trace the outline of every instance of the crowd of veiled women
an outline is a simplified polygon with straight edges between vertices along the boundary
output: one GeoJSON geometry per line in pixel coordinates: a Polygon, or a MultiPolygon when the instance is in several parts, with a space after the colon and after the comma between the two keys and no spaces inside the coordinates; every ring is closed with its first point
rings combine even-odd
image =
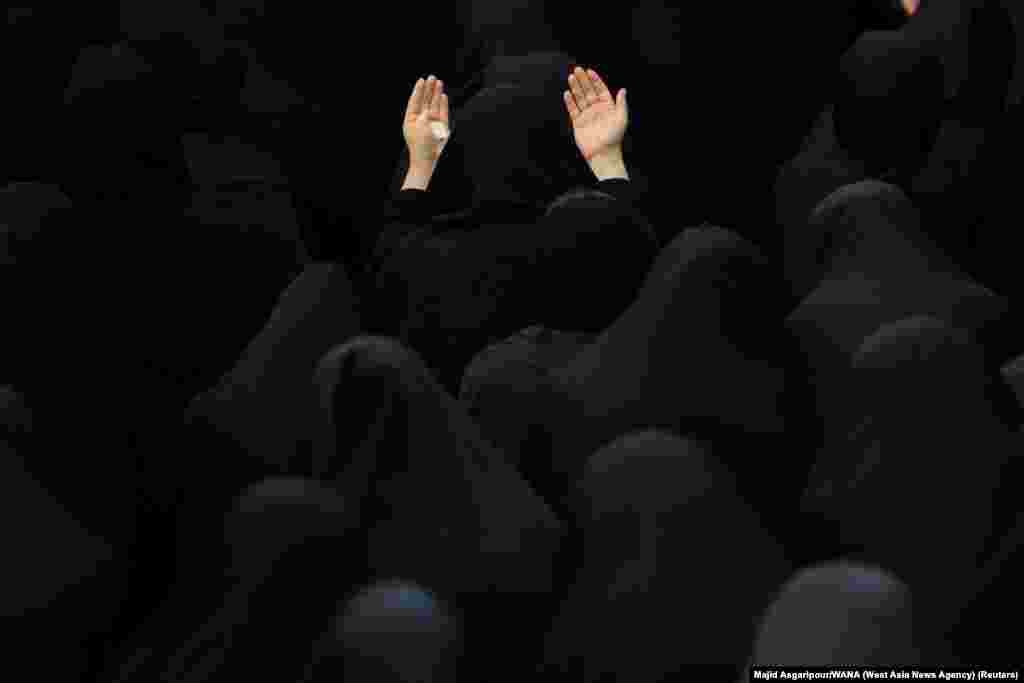
{"type": "Polygon", "coordinates": [[[530,2],[460,3],[451,41],[427,7],[396,11],[374,60],[307,16],[304,23],[272,3],[222,3],[181,30],[111,31],[101,12],[63,15],[52,5],[9,10],[5,61],[10,99],[0,207],[0,258],[5,310],[0,359],[0,483],[5,509],[5,615],[17,619],[5,651],[8,666],[53,680],[234,681],[666,680],[689,670],[737,681],[749,665],[1010,664],[1019,653],[1022,419],[1024,338],[1014,323],[1024,290],[1011,243],[1020,217],[1016,171],[1021,149],[1012,86],[1018,42],[1011,15],[999,0],[845,0],[814,7],[668,8],[649,1],[585,12],[530,2]],[[624,130],[624,164],[598,168],[581,121],[600,100],[624,130]],[[452,136],[427,139],[428,165],[410,140],[443,120],[452,136]],[[407,146],[395,166],[402,105],[407,146]]]}

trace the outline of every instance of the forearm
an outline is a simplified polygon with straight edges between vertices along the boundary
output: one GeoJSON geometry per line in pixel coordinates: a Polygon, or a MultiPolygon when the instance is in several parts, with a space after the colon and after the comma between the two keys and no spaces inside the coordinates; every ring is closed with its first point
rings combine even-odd
{"type": "Polygon", "coordinates": [[[603,181],[615,178],[619,178],[629,180],[629,176],[621,149],[616,148],[600,154],[596,155],[588,160],[589,166],[599,181],[603,181]]]}
{"type": "Polygon", "coordinates": [[[411,162],[401,189],[406,190],[410,189],[427,190],[431,181],[433,175],[436,168],[436,163],[422,162],[411,162]]]}

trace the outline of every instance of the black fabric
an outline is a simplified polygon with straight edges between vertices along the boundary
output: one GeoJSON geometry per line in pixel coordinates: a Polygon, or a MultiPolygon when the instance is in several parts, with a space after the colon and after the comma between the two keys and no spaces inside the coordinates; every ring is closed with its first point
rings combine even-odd
{"type": "Polygon", "coordinates": [[[504,3],[491,3],[484,0],[458,0],[455,4],[455,16],[464,33],[462,61],[467,63],[470,53],[476,61],[476,65],[487,64],[497,57],[506,56],[518,56],[546,50],[556,50],[558,45],[549,18],[548,3],[526,0],[504,3]]]}
{"type": "Polygon", "coordinates": [[[406,682],[416,681],[426,683],[432,681],[455,680],[460,644],[458,615],[428,590],[412,583],[394,580],[374,584],[362,590],[344,605],[341,612],[316,644],[311,662],[302,681],[308,683],[320,681],[363,680],[406,682]]]}
{"type": "Polygon", "coordinates": [[[596,330],[609,323],[627,305],[655,254],[653,232],[638,210],[625,181],[601,182],[598,188],[622,199],[602,200],[601,207],[572,203],[542,215],[527,207],[511,209],[501,201],[480,206],[469,216],[425,222],[429,212],[429,193],[409,189],[398,196],[378,244],[377,261],[381,266],[376,278],[382,317],[370,328],[398,336],[422,354],[446,386],[455,391],[466,364],[479,349],[532,324],[596,330]]]}
{"type": "Polygon", "coordinates": [[[939,663],[939,654],[932,652],[922,654],[916,631],[915,612],[910,586],[883,569],[851,562],[836,562],[801,570],[782,586],[778,596],[765,614],[755,641],[752,664],[763,666],[907,666],[939,663]]]}
{"type": "Polygon", "coordinates": [[[29,443],[33,430],[33,421],[32,412],[22,396],[15,391],[12,386],[1,386],[0,391],[0,439],[15,447],[29,443]]]}
{"type": "Polygon", "coordinates": [[[189,407],[189,419],[203,422],[234,440],[250,457],[282,472],[301,474],[309,471],[317,398],[312,379],[317,362],[333,346],[344,342],[359,332],[361,327],[351,283],[339,264],[313,264],[308,266],[283,292],[262,330],[249,343],[234,366],[215,387],[197,397],[189,407]]]}
{"type": "Polygon", "coordinates": [[[967,47],[961,51],[965,54],[966,67],[953,99],[952,109],[958,119],[967,125],[984,127],[990,125],[1005,113],[1011,84],[1018,57],[1017,31],[1004,0],[984,0],[973,4],[966,22],[958,28],[967,47]]]}
{"type": "Polygon", "coordinates": [[[942,629],[956,621],[956,613],[977,589],[978,569],[995,530],[994,493],[1016,448],[1011,433],[993,416],[982,352],[968,334],[939,320],[921,316],[886,325],[865,340],[853,358],[851,378],[845,390],[854,397],[856,420],[848,431],[827,442],[811,475],[805,506],[808,513],[830,519],[843,549],[854,556],[887,567],[913,587],[927,613],[929,628],[942,629]],[[944,559],[940,566],[928,560],[931,552],[942,552],[944,559]],[[907,494],[912,491],[915,505],[906,506],[907,494]]]}
{"type": "Polygon", "coordinates": [[[127,653],[113,679],[118,680],[234,680],[239,676],[256,676],[260,673],[297,681],[309,660],[313,642],[329,623],[332,606],[356,588],[363,577],[363,563],[354,555],[347,535],[358,523],[345,499],[332,489],[314,481],[298,479],[272,479],[256,483],[227,498],[224,517],[211,516],[206,522],[216,527],[232,561],[223,567],[211,561],[206,568],[210,575],[228,577],[220,592],[206,591],[195,585],[182,585],[145,627],[150,639],[127,653]]]}
{"type": "Polygon", "coordinates": [[[562,677],[585,681],[609,680],[658,681],[694,665],[715,665],[721,674],[736,670],[752,637],[754,617],[767,605],[774,587],[790,571],[779,545],[762,527],[757,515],[738,494],[733,479],[711,449],[658,431],[626,435],[596,453],[590,460],[578,485],[584,548],[581,568],[548,638],[547,661],[562,677]],[[751,572],[748,557],[758,557],[757,569],[751,572]]]}
{"type": "MultiPolygon", "coordinates": [[[[1003,284],[989,263],[996,258],[994,247],[981,249],[982,242],[999,242],[990,226],[998,224],[1005,212],[993,187],[1000,182],[1011,143],[1005,117],[1008,89],[1018,57],[1014,25],[1000,0],[977,3],[942,2],[924,3],[916,15],[898,27],[867,22],[869,29],[843,58],[838,90],[840,106],[826,110],[799,155],[784,166],[776,182],[776,218],[781,226],[802,224],[813,205],[839,186],[869,177],[883,177],[907,190],[927,216],[929,227],[945,248],[953,250],[976,277],[1003,284]],[[936,59],[942,64],[942,96],[937,95],[936,59]],[[846,133],[837,136],[833,124],[835,114],[846,133]],[[972,250],[982,249],[975,263],[968,263],[972,250]],[[872,97],[852,97],[859,89],[872,97]]],[[[863,9],[871,10],[872,3],[862,3],[863,9]]]]}
{"type": "Polygon", "coordinates": [[[1017,152],[1013,119],[1008,110],[1009,89],[1018,59],[1018,41],[1013,22],[1001,0],[987,0],[970,5],[969,15],[961,17],[952,31],[950,55],[952,83],[948,85],[947,121],[939,138],[930,165],[913,184],[914,195],[932,221],[958,225],[965,235],[959,244],[967,244],[973,275],[986,284],[1016,295],[1016,289],[1006,267],[997,265],[1003,261],[1000,225],[1013,208],[1008,204],[1002,186],[1006,182],[1004,169],[1017,152]]]}
{"type": "Polygon", "coordinates": [[[453,131],[452,144],[460,147],[473,188],[474,201],[503,200],[545,205],[566,189],[585,180],[588,171],[573,142],[571,128],[561,97],[571,62],[564,54],[530,56],[515,60],[498,60],[484,76],[484,87],[453,114],[453,131]],[[528,64],[527,59],[547,59],[537,64],[528,64]]]}
{"type": "Polygon", "coordinates": [[[798,254],[787,261],[790,278],[801,290],[820,279],[819,283],[788,316],[786,323],[808,360],[816,390],[818,415],[825,421],[824,429],[842,431],[846,426],[832,421],[842,416],[847,397],[843,376],[848,370],[850,358],[863,340],[881,325],[915,315],[931,315],[973,332],[999,320],[1006,311],[1006,301],[970,279],[925,235],[919,213],[896,187],[875,181],[865,181],[838,189],[816,208],[805,233],[792,236],[790,254],[798,254]]]}
{"type": "Polygon", "coordinates": [[[0,58],[12,67],[5,70],[5,98],[10,104],[4,118],[4,125],[7,132],[4,157],[0,164],[0,185],[15,180],[31,180],[50,176],[63,164],[60,145],[55,143],[56,134],[64,123],[61,108],[61,99],[79,48],[89,39],[82,35],[87,29],[82,19],[87,15],[103,14],[95,8],[61,8],[51,3],[24,3],[28,7],[9,7],[0,21],[0,58]]]}
{"type": "Polygon", "coordinates": [[[845,185],[830,193],[817,203],[804,223],[786,230],[786,270],[788,279],[798,296],[805,296],[824,283],[835,281],[854,273],[876,273],[901,276],[900,287],[914,275],[923,274],[965,277],[955,259],[955,253],[941,248],[931,236],[919,210],[899,187],[876,180],[864,180],[845,185]]]}
{"type": "MultiPolygon", "coordinates": [[[[1024,514],[1019,513],[1010,532],[1002,537],[997,551],[982,567],[978,594],[961,613],[961,617],[952,634],[952,640],[962,661],[987,661],[1012,663],[1012,641],[998,629],[990,632],[981,625],[992,620],[1005,620],[998,623],[1004,623],[1024,605],[1024,592],[1018,579],[1024,558],[1024,514]]],[[[1013,484],[1020,484],[1019,472],[1013,479],[1013,484]]]]}
{"type": "Polygon", "coordinates": [[[917,174],[927,166],[946,116],[942,63],[924,40],[905,31],[874,31],[863,34],[842,56],[837,65],[837,73],[829,79],[829,103],[814,124],[796,156],[781,167],[775,183],[776,222],[785,230],[802,229],[812,208],[839,187],[869,178],[885,179],[908,191],[917,174]]]}
{"type": "Polygon", "coordinates": [[[51,373],[45,365],[71,330],[98,360],[89,372],[106,364],[106,369],[124,372],[122,379],[139,386],[159,386],[169,404],[180,408],[188,398],[215,381],[266,319],[275,298],[297,267],[295,253],[282,252],[280,238],[265,231],[227,225],[217,230],[152,207],[114,205],[77,205],[53,218],[34,240],[20,284],[34,294],[19,311],[25,328],[48,331],[25,341],[26,375],[35,372],[39,381],[51,373]],[[232,263],[231,277],[225,277],[225,263],[232,263]]]}
{"type": "Polygon", "coordinates": [[[773,294],[782,290],[774,274],[754,247],[726,229],[709,227],[686,230],[660,253],[635,301],[617,320],[569,362],[551,372],[547,390],[537,395],[530,405],[520,407],[521,415],[541,421],[551,438],[550,457],[544,449],[531,452],[523,465],[573,476],[590,452],[624,433],[641,428],[664,428],[684,434],[696,433],[706,437],[745,434],[780,434],[783,430],[785,371],[776,361],[779,311],[773,312],[779,301],[773,294]]]}
{"type": "Polygon", "coordinates": [[[48,1],[7,8],[0,23],[7,109],[0,189],[0,456],[12,575],[5,602],[19,629],[8,643],[11,661],[53,680],[128,680],[415,678],[418,671],[356,670],[383,650],[408,663],[416,647],[372,631],[374,618],[400,623],[385,596],[418,596],[420,616],[458,621],[459,678],[532,678],[552,612],[584,562],[547,653],[562,678],[667,678],[678,665],[726,659],[731,673],[749,652],[748,625],[792,567],[849,557],[788,583],[756,646],[800,644],[824,661],[879,654],[878,644],[902,648],[901,638],[862,632],[862,617],[900,624],[912,611],[927,662],[945,658],[950,641],[961,660],[995,662],[1016,649],[1015,630],[995,627],[1020,613],[1020,405],[1013,405],[1016,364],[1024,339],[1013,319],[1022,291],[1015,237],[1020,105],[1006,106],[1018,61],[1020,8],[1009,0],[925,0],[912,18],[893,0],[741,5],[638,0],[593,11],[536,0],[462,0],[449,7],[361,7],[356,33],[381,37],[376,51],[340,32],[334,10],[271,0],[227,0],[165,10],[138,1],[74,8],[48,1]],[[622,145],[631,180],[597,182],[576,149],[561,95],[576,62],[630,91],[630,129],[622,145]],[[428,191],[398,192],[408,168],[397,129],[412,81],[432,73],[446,82],[454,135],[428,191]],[[261,152],[205,165],[191,133],[261,152]],[[586,459],[605,445],[636,465],[586,459]],[[405,584],[378,584],[353,602],[351,591],[398,576],[405,584]],[[784,284],[770,257],[784,245],[784,284]],[[375,154],[349,154],[362,141],[377,141],[375,154]],[[685,457],[638,457],[659,447],[685,457]],[[614,440],[636,428],[667,432],[614,440]],[[868,610],[856,591],[871,579],[868,610]],[[703,221],[730,227],[682,232],[703,221]]]}
{"type": "Polygon", "coordinates": [[[30,255],[32,242],[54,215],[69,211],[72,206],[70,198],[55,185],[30,182],[10,184],[0,191],[0,266],[16,266],[20,257],[23,261],[30,255]]]}
{"type": "Polygon", "coordinates": [[[459,398],[469,413],[480,425],[489,440],[504,452],[509,461],[518,464],[522,455],[528,453],[534,440],[544,438],[531,431],[532,426],[517,409],[531,400],[531,396],[543,389],[552,370],[567,363],[589,343],[593,341],[594,335],[562,331],[536,326],[523,330],[511,337],[488,347],[476,355],[468,365],[461,381],[459,398]]]}
{"type": "Polygon", "coordinates": [[[442,599],[455,601],[466,614],[474,670],[511,651],[524,653],[508,665],[524,675],[536,660],[532,653],[544,612],[552,598],[555,556],[564,534],[551,509],[483,437],[462,406],[446,394],[417,356],[396,342],[379,338],[358,338],[331,351],[322,361],[317,374],[326,425],[314,472],[319,477],[335,481],[358,506],[366,536],[366,554],[371,580],[400,576],[432,588],[442,599]],[[522,624],[515,635],[500,626],[509,620],[522,624]]]}
{"type": "MultiPolygon", "coordinates": [[[[95,664],[88,647],[102,642],[107,637],[125,596],[118,586],[124,575],[124,547],[118,548],[80,523],[74,510],[35,476],[29,466],[33,461],[48,456],[47,452],[34,447],[28,438],[15,438],[18,423],[24,421],[16,405],[22,401],[12,392],[5,392],[7,400],[0,407],[0,479],[2,486],[6,574],[8,578],[2,601],[4,617],[19,627],[8,639],[12,665],[61,679],[80,680],[90,672],[95,664]]],[[[92,487],[92,493],[102,492],[101,487],[92,487]]]]}
{"type": "Polygon", "coordinates": [[[943,117],[944,91],[944,74],[941,61],[900,32],[871,32],[862,36],[840,60],[839,76],[833,102],[833,122],[838,144],[854,158],[863,163],[868,176],[893,180],[910,178],[925,164],[935,142],[943,117]]]}
{"type": "MultiPolygon", "coordinates": [[[[922,2],[919,11],[902,27],[904,33],[931,53],[941,58],[946,68],[946,80],[945,91],[956,111],[983,92],[990,94],[983,98],[994,104],[992,97],[1002,90],[1004,98],[1009,79],[1007,59],[1012,60],[1015,49],[1011,44],[1014,28],[1004,0],[981,0],[976,2],[922,2]],[[962,90],[966,98],[959,97],[962,90]]],[[[985,105],[981,100],[975,100],[975,105],[985,105]]]]}
{"type": "Polygon", "coordinates": [[[267,241],[276,240],[275,251],[292,256],[294,275],[309,261],[301,236],[291,193],[286,186],[261,178],[251,178],[194,191],[186,214],[198,221],[206,231],[226,230],[230,226],[244,235],[255,232],[261,233],[260,238],[267,241]]]}
{"type": "MultiPolygon", "coordinates": [[[[865,0],[858,3],[856,7],[860,27],[865,31],[875,31],[898,30],[906,26],[913,15],[908,13],[904,0],[865,0]]],[[[917,12],[920,12],[922,7],[928,0],[919,3],[917,12]]]]}
{"type": "Polygon", "coordinates": [[[1004,380],[1011,389],[1018,403],[1020,408],[1024,409],[1024,356],[1018,356],[1004,366],[1000,372],[1004,380]]]}
{"type": "Polygon", "coordinates": [[[63,164],[57,169],[62,185],[76,201],[107,201],[148,207],[159,201],[180,208],[188,175],[180,141],[181,121],[177,116],[182,98],[175,92],[167,73],[130,44],[94,45],[82,50],[65,93],[65,125],[55,130],[53,143],[60,146],[63,164]]]}
{"type": "Polygon", "coordinates": [[[397,191],[407,160],[400,162],[393,184],[394,196],[386,211],[383,230],[375,238],[370,263],[372,289],[383,292],[383,305],[367,323],[374,332],[400,337],[423,354],[453,392],[467,362],[479,349],[528,325],[599,327],[616,314],[617,304],[631,293],[633,271],[648,267],[652,229],[645,217],[644,185],[615,180],[597,183],[576,149],[561,97],[570,63],[568,56],[554,52],[495,57],[480,73],[477,89],[452,113],[452,139],[438,167],[439,192],[397,191]],[[566,210],[543,216],[550,202],[570,189],[595,186],[620,200],[608,210],[586,214],[566,210]],[[610,269],[625,271],[623,288],[610,283],[616,297],[606,304],[603,291],[585,300],[595,302],[583,309],[576,289],[559,296],[568,270],[583,272],[572,280],[585,290],[596,286],[610,269]],[[453,205],[460,177],[467,192],[459,211],[443,213],[453,205]],[[577,312],[588,314],[579,320],[560,320],[577,312]]]}
{"type": "Polygon", "coordinates": [[[549,509],[483,439],[461,406],[443,391],[417,356],[396,342],[378,338],[359,337],[331,351],[321,362],[316,374],[327,431],[318,445],[314,472],[318,477],[337,480],[359,502],[365,516],[364,527],[371,531],[370,564],[382,576],[407,576],[437,589],[444,597],[466,591],[540,592],[548,589],[550,580],[547,556],[558,546],[559,529],[549,509]],[[421,484],[427,477],[433,484],[423,488],[421,484]]]}
{"type": "Polygon", "coordinates": [[[74,210],[70,198],[55,185],[32,182],[12,183],[0,190],[0,287],[5,292],[9,329],[0,339],[0,382],[16,383],[24,392],[26,379],[20,364],[24,362],[24,344],[28,343],[25,325],[29,322],[26,307],[31,305],[33,288],[29,283],[33,268],[39,268],[40,258],[45,258],[44,235],[55,224],[66,222],[74,210]]]}
{"type": "MultiPolygon", "coordinates": [[[[839,188],[868,179],[867,172],[863,164],[858,162],[840,148],[835,139],[832,108],[827,108],[818,116],[803,142],[798,153],[779,168],[773,188],[775,220],[780,232],[781,249],[787,265],[793,259],[791,235],[805,231],[811,213],[815,206],[839,188]]],[[[791,283],[796,293],[800,291],[800,283],[791,283]]]]}

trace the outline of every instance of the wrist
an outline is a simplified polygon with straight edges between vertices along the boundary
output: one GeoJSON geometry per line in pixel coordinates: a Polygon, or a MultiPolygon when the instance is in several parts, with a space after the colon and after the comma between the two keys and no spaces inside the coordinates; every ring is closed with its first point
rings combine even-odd
{"type": "Polygon", "coordinates": [[[628,173],[621,150],[618,148],[603,151],[593,156],[587,160],[591,169],[599,181],[617,178],[629,179],[628,173]]]}
{"type": "Polygon", "coordinates": [[[411,160],[402,188],[403,190],[410,189],[415,189],[426,190],[428,187],[434,173],[437,163],[417,160],[411,160]]]}

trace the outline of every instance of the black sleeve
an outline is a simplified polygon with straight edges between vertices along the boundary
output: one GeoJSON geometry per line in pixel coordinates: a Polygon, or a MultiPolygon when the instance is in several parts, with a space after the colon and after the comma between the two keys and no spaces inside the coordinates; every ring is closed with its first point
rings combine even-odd
{"type": "Polygon", "coordinates": [[[654,196],[650,191],[650,186],[647,178],[637,174],[633,174],[630,179],[616,178],[605,180],[598,183],[596,189],[612,196],[623,205],[624,209],[650,220],[656,210],[656,206],[652,202],[654,196]]]}
{"type": "Polygon", "coordinates": [[[426,190],[412,189],[407,189],[396,192],[385,208],[384,224],[386,228],[390,226],[425,226],[430,220],[432,213],[430,196],[426,190]]]}
{"type": "Polygon", "coordinates": [[[637,196],[635,184],[631,180],[622,178],[613,178],[600,181],[597,186],[598,190],[613,196],[620,201],[626,201],[631,203],[637,201],[637,196]]]}
{"type": "Polygon", "coordinates": [[[371,265],[377,265],[410,236],[428,231],[431,218],[433,214],[431,197],[426,190],[407,189],[395,192],[390,200],[386,203],[380,232],[372,246],[371,265]]]}

